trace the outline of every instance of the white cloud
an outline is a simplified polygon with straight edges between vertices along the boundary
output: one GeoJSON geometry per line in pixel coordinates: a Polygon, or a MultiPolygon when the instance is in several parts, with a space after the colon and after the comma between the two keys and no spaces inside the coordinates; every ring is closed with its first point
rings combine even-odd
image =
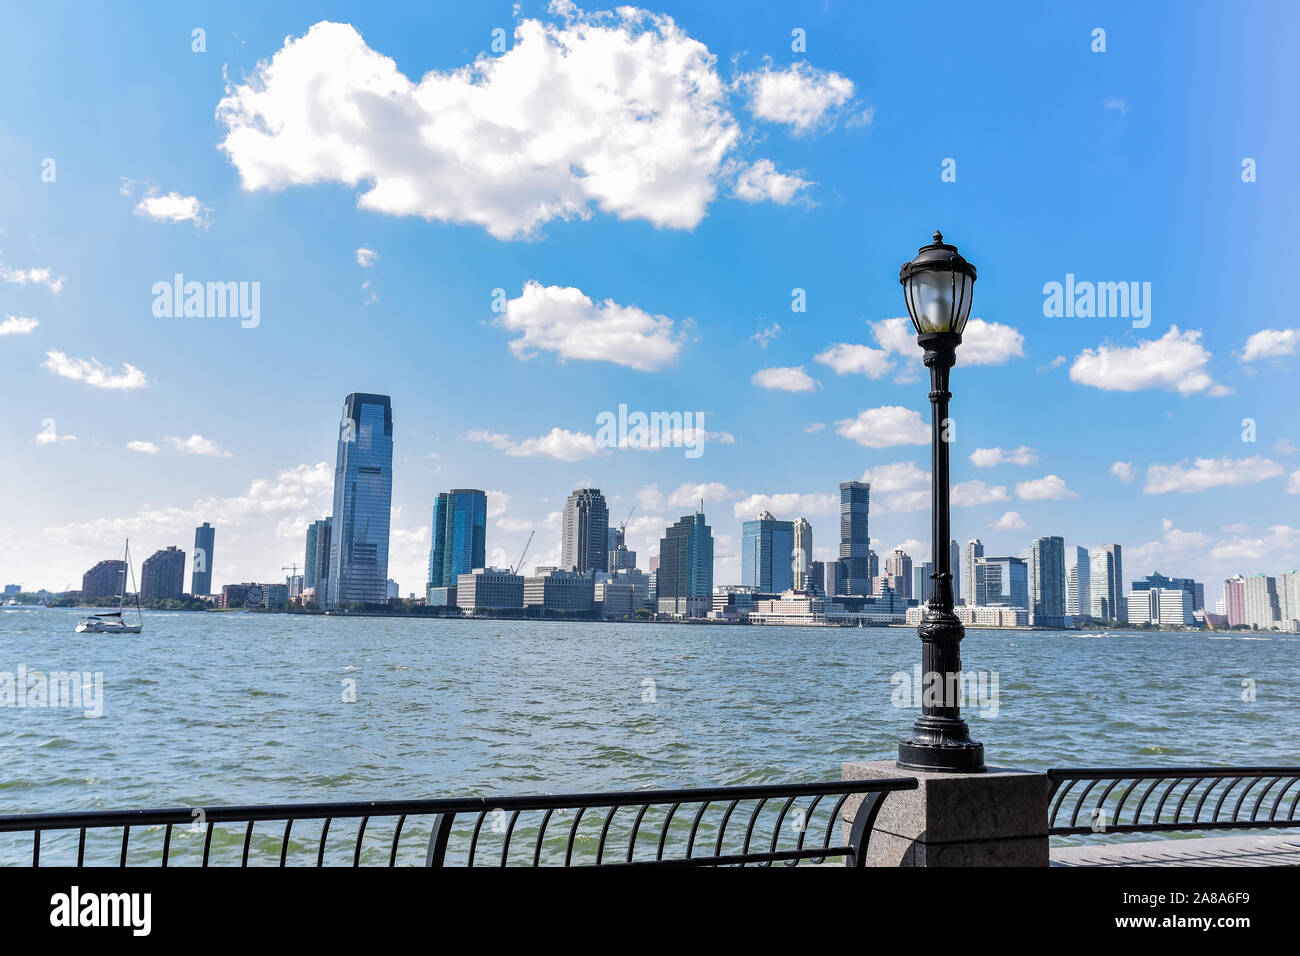
{"type": "Polygon", "coordinates": [[[177,223],[182,222],[191,222],[201,228],[206,228],[210,223],[210,209],[204,206],[196,196],[186,196],[174,191],[162,195],[156,190],[151,190],[139,201],[134,210],[135,214],[155,220],[177,223]]]}
{"type": "Polygon", "coordinates": [[[733,167],[737,172],[733,189],[733,196],[747,202],[771,201],[779,205],[789,205],[801,191],[814,184],[795,173],[786,174],[777,171],[773,162],[767,159],[761,159],[751,164],[733,167]]]}
{"type": "Polygon", "coordinates": [[[817,493],[813,494],[787,493],[769,494],[753,494],[735,503],[733,507],[733,516],[739,520],[750,520],[756,514],[766,510],[778,516],[788,516],[787,521],[801,515],[834,514],[838,513],[839,505],[839,495],[817,493]]]}
{"type": "Polygon", "coordinates": [[[815,390],[819,383],[805,372],[803,366],[795,367],[772,367],[762,369],[755,373],[751,380],[752,384],[768,389],[792,392],[806,392],[815,390]]]}
{"type": "Polygon", "coordinates": [[[1037,371],[1050,371],[1064,364],[1067,360],[1066,356],[1062,355],[1058,355],[1049,362],[1044,365],[1039,367],[1037,371]]]}
{"type": "Polygon", "coordinates": [[[701,222],[743,134],[728,108],[731,91],[716,71],[716,56],[668,17],[629,7],[587,15],[571,4],[554,4],[564,23],[519,20],[509,50],[445,72],[433,70],[415,84],[399,71],[392,59],[370,48],[352,25],[320,21],[301,37],[290,39],[244,83],[229,85],[216,114],[228,132],[221,145],[249,191],[334,182],[363,187],[357,203],[364,209],[437,221],[478,224],[500,240],[534,236],[548,221],[591,218],[593,207],[622,219],[643,219],[660,228],[691,229],[701,222]]]}
{"type": "Polygon", "coordinates": [[[1253,564],[1257,567],[1266,561],[1284,567],[1290,565],[1279,560],[1289,557],[1293,559],[1300,554],[1300,529],[1278,524],[1269,527],[1267,538],[1251,538],[1239,537],[1218,542],[1211,550],[1211,556],[1218,560],[1253,564]]]}
{"type": "Polygon", "coordinates": [[[1118,478],[1121,482],[1130,483],[1134,478],[1134,472],[1131,462],[1116,461],[1110,468],[1110,474],[1118,478]]]}
{"type": "Polygon", "coordinates": [[[855,418],[836,421],[837,433],[866,447],[877,448],[908,444],[927,444],[930,440],[930,427],[923,422],[918,412],[899,406],[885,406],[861,411],[855,418]]]}
{"type": "Polygon", "coordinates": [[[8,315],[5,321],[0,322],[0,336],[15,334],[27,334],[33,331],[39,323],[36,319],[28,317],[8,315]]]}
{"type": "Polygon", "coordinates": [[[65,280],[62,276],[56,277],[49,267],[38,267],[27,269],[13,269],[0,265],[0,279],[13,284],[32,284],[43,285],[55,293],[59,293],[65,280]]]}
{"type": "Polygon", "coordinates": [[[1213,355],[1200,344],[1201,332],[1193,329],[1182,334],[1176,326],[1172,326],[1161,338],[1146,340],[1134,347],[1102,345],[1095,349],[1085,349],[1076,358],[1070,370],[1071,381],[1105,390],[1129,392],[1145,389],[1165,389],[1188,395],[1207,390],[1214,394],[1223,394],[1225,390],[1215,384],[1205,368],[1213,355]]]}
{"type": "Polygon", "coordinates": [[[1252,484],[1279,476],[1283,473],[1282,466],[1260,455],[1244,459],[1220,458],[1197,458],[1190,468],[1186,459],[1178,463],[1169,465],[1152,464],[1148,467],[1144,492],[1148,494],[1161,494],[1173,491],[1189,493],[1217,487],[1228,487],[1252,484]]]}
{"type": "Polygon", "coordinates": [[[1007,511],[999,518],[994,521],[991,526],[995,529],[1002,530],[1014,530],[1023,529],[1026,525],[1026,523],[1018,512],[1012,511],[1007,511]]]}
{"type": "Polygon", "coordinates": [[[1184,559],[1190,554],[1206,547],[1212,539],[1206,534],[1196,531],[1184,531],[1175,527],[1172,520],[1165,518],[1161,520],[1162,528],[1162,536],[1159,540],[1151,541],[1141,545],[1126,549],[1125,558],[1132,568],[1155,567],[1163,563],[1184,559]]]}
{"type": "MultiPolygon", "coordinates": [[[[958,363],[963,366],[997,365],[1023,356],[1024,335],[1010,326],[973,317],[968,322],[963,334],[963,341],[958,351],[958,363]]],[[[914,381],[923,359],[923,352],[917,345],[915,328],[908,317],[895,317],[870,323],[874,335],[881,348],[904,359],[907,366],[897,382],[914,381]]]]}
{"type": "Polygon", "coordinates": [[[1289,477],[1287,488],[1287,493],[1300,495],[1300,469],[1293,471],[1289,477]]]}
{"type": "Polygon", "coordinates": [[[871,483],[873,493],[885,493],[909,490],[917,488],[929,488],[931,481],[931,473],[920,468],[911,462],[895,462],[867,469],[860,480],[871,483]]]}
{"type": "Polygon", "coordinates": [[[1265,329],[1253,334],[1247,339],[1241,361],[1250,362],[1265,358],[1294,354],[1300,345],[1300,329],[1289,329],[1283,330],[1265,329]]]}
{"type": "Polygon", "coordinates": [[[761,348],[766,349],[769,343],[781,334],[782,328],[778,323],[774,322],[770,325],[751,336],[751,340],[757,342],[761,348]]]}
{"type": "Polygon", "coordinates": [[[379,257],[376,251],[364,247],[360,247],[355,250],[355,258],[358,265],[363,268],[369,268],[379,257]]]}
{"type": "Polygon", "coordinates": [[[538,437],[515,441],[508,434],[488,432],[484,430],[472,430],[466,433],[465,438],[470,441],[491,444],[495,449],[505,451],[507,455],[518,457],[549,457],[564,461],[575,461],[594,457],[603,453],[594,435],[553,427],[550,432],[538,437]]]}
{"type": "Polygon", "coordinates": [[[1049,474],[1042,478],[1019,482],[1016,486],[1016,493],[1022,500],[1060,500],[1080,497],[1077,493],[1069,489],[1065,480],[1054,474],[1049,474]]]}
{"type": "Polygon", "coordinates": [[[217,443],[196,433],[186,438],[168,436],[164,440],[175,449],[184,453],[212,457],[232,457],[231,453],[220,448],[217,443]]]}
{"type": "Polygon", "coordinates": [[[1127,112],[1127,103],[1125,99],[1121,98],[1108,97],[1103,100],[1103,106],[1108,109],[1118,110],[1122,116],[1126,116],[1127,112]]]}
{"type": "Polygon", "coordinates": [[[804,427],[804,431],[810,434],[814,434],[824,430],[826,427],[826,423],[820,422],[813,422],[804,427]]]}
{"type": "Polygon", "coordinates": [[[921,510],[931,506],[931,492],[927,490],[913,490],[887,495],[883,500],[884,507],[881,511],[897,513],[903,513],[921,510]]]}
{"type": "Polygon", "coordinates": [[[652,315],[635,306],[621,306],[608,299],[598,305],[578,288],[542,285],[530,279],[524,286],[520,296],[507,302],[505,311],[497,321],[503,328],[524,334],[509,343],[512,354],[524,361],[541,351],[553,351],[562,358],[606,361],[643,371],[658,371],[675,361],[683,345],[684,334],[674,330],[674,321],[662,315],[652,315]]]}
{"type": "Polygon", "coordinates": [[[155,443],[144,440],[134,440],[126,443],[126,448],[139,453],[152,454],[158,454],[159,448],[155,443]]]}
{"type": "Polygon", "coordinates": [[[1023,466],[1033,465],[1038,462],[1037,452],[1029,446],[1021,446],[1015,449],[1005,452],[999,447],[977,449],[969,457],[972,463],[977,467],[983,468],[992,467],[1002,463],[1008,463],[1023,466]]]}
{"type": "Polygon", "coordinates": [[[952,485],[950,493],[951,505],[955,507],[971,507],[1008,500],[1008,495],[1005,486],[989,486],[978,479],[952,485]]]}
{"type": "Polygon", "coordinates": [[[719,482],[707,482],[703,483],[684,483],[666,496],[660,490],[656,484],[645,485],[637,491],[638,505],[643,510],[655,511],[667,508],[679,508],[698,507],[702,498],[706,502],[719,502],[734,498],[742,493],[719,482]]]}
{"type": "Polygon", "coordinates": [[[741,75],[736,83],[749,94],[748,108],[757,118],[790,126],[796,135],[802,135],[820,126],[832,125],[838,112],[852,100],[855,85],[848,78],[836,73],[817,69],[800,59],[786,69],[774,69],[769,60],[761,70],[741,75]]]}
{"type": "Polygon", "coordinates": [[[837,343],[815,356],[815,361],[830,367],[839,375],[852,374],[861,374],[871,379],[877,379],[889,373],[893,367],[889,351],[882,349],[875,349],[865,345],[837,343]]]}
{"type": "MultiPolygon", "coordinates": [[[[35,436],[33,440],[36,445],[45,445],[56,444],[62,442],[73,442],[77,441],[77,436],[60,434],[52,428],[42,431],[35,436]]],[[[50,424],[53,420],[47,420],[44,424],[50,424]]]]}
{"type": "Polygon", "coordinates": [[[74,381],[79,381],[95,387],[116,390],[132,390],[146,387],[148,383],[145,373],[128,363],[124,363],[122,373],[116,373],[93,357],[87,360],[71,357],[60,351],[53,350],[46,352],[47,360],[42,366],[55,374],[74,381]]]}

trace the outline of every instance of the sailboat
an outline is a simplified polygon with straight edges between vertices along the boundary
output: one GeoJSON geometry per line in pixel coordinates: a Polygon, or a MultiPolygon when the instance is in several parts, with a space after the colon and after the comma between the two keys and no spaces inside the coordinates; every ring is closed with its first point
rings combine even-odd
{"type": "Polygon", "coordinates": [[[122,576],[122,586],[119,598],[119,606],[118,610],[92,614],[82,618],[76,626],[75,632],[82,633],[137,634],[142,632],[142,616],[139,603],[139,596],[130,562],[129,549],[129,538],[125,544],[124,562],[125,566],[122,576]],[[131,572],[131,581],[136,594],[137,623],[129,623],[124,619],[123,610],[125,602],[127,572],[131,572]]]}

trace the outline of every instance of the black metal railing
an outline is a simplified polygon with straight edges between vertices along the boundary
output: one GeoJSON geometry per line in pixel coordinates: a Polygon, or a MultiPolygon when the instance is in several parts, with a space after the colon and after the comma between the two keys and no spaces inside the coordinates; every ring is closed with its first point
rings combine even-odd
{"type": "Polygon", "coordinates": [[[1049,769],[1049,834],[1058,835],[1300,827],[1297,807],[1300,802],[1300,767],[1177,767],[1165,768],[1049,769]]]}
{"type": "Polygon", "coordinates": [[[0,816],[0,862],[62,863],[75,866],[180,865],[405,865],[442,866],[509,865],[758,865],[838,862],[851,866],[863,866],[874,821],[888,793],[917,788],[915,778],[880,780],[556,795],[59,813],[0,816]],[[860,794],[862,801],[845,840],[841,816],[847,802],[860,794]],[[280,827],[255,829],[258,823],[284,824],[280,827]]]}

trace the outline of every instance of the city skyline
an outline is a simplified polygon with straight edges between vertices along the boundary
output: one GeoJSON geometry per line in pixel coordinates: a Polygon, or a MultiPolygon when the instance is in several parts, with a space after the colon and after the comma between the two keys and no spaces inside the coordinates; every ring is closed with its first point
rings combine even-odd
{"type": "MultiPolygon", "coordinates": [[[[906,24],[904,11],[842,9],[737,15],[656,3],[677,25],[650,29],[661,51],[698,41],[717,59],[691,66],[718,90],[721,130],[689,101],[677,102],[719,161],[688,180],[646,174],[523,208],[484,191],[482,170],[462,170],[486,213],[410,207],[372,187],[392,168],[367,168],[355,184],[314,168],[309,189],[286,172],[298,159],[282,141],[249,152],[263,62],[296,51],[309,78],[330,67],[329,43],[392,66],[413,84],[491,55],[492,29],[503,27],[513,59],[582,27],[527,4],[517,20],[494,8],[359,14],[349,29],[321,28],[305,4],[211,14],[206,53],[190,50],[190,25],[168,15],[140,24],[111,49],[95,41],[110,14],[88,10],[73,32],[48,10],[0,41],[0,69],[17,89],[34,49],[58,43],[76,67],[8,110],[3,128],[13,146],[0,160],[0,365],[12,394],[0,491],[11,505],[0,520],[0,579],[62,590],[130,537],[142,555],[188,542],[204,520],[221,531],[213,583],[274,580],[302,554],[307,525],[332,512],[331,409],[353,387],[391,395],[398,409],[388,576],[418,594],[432,545],[431,496],[454,484],[486,490],[488,564],[509,567],[536,530],[529,566],[559,565],[563,496],[585,483],[605,489],[611,516],[638,506],[626,540],[646,568],[665,527],[703,500],[714,516],[717,582],[740,581],[741,522],[764,510],[814,525],[813,561],[837,559],[838,482],[872,482],[871,545],[882,557],[901,547],[922,564],[929,555],[925,397],[918,350],[903,321],[896,269],[938,227],[980,266],[972,323],[954,369],[953,538],[984,540],[987,554],[1023,556],[1034,535],[1059,535],[1071,546],[1122,542],[1129,578],[1156,570],[1209,583],[1300,566],[1300,429],[1282,396],[1299,363],[1284,291],[1237,276],[1287,273],[1282,238],[1297,209],[1282,170],[1299,134],[1276,123],[1283,86],[1256,88],[1235,54],[1200,57],[1206,68],[1174,91],[1154,80],[1191,55],[1249,49],[1255,62],[1285,62],[1284,31],[1235,44],[1245,27],[1226,12],[1192,10],[1172,38],[1158,10],[1106,10],[1111,50],[1091,53],[1086,25],[1058,11],[994,25],[958,6],[939,52],[960,39],[1031,74],[1069,61],[1073,78],[1057,95],[991,71],[969,79],[990,114],[944,108],[928,122],[912,121],[917,101],[939,102],[952,77],[920,75],[887,38],[906,24]],[[704,413],[702,453],[598,441],[600,415],[621,408],[704,413]],[[257,283],[258,320],[157,314],[155,283],[257,283]],[[1146,319],[1046,314],[1045,286],[1147,282],[1146,319]],[[97,116],[80,105],[90,76],[106,94],[97,116]],[[1190,140],[1191,114],[1217,141],[1209,153],[1190,140]],[[130,65],[148,62],[167,80],[143,83],[130,65]],[[1060,205],[1061,182],[1077,183],[1081,201],[1060,205]],[[169,116],[166,131],[139,122],[142,115],[169,116]],[[806,51],[790,49],[794,27],[806,30],[806,51]],[[1258,179],[1242,180],[1243,158],[1258,164],[1258,179]],[[1120,174],[1139,159],[1149,176],[1120,174]],[[532,223],[527,209],[557,210],[532,223]],[[133,135],[104,137],[101,123],[133,135]]],[[[580,85],[589,67],[570,59],[573,70],[541,80],[580,85]]],[[[613,15],[612,37],[635,30],[613,15]]]]}

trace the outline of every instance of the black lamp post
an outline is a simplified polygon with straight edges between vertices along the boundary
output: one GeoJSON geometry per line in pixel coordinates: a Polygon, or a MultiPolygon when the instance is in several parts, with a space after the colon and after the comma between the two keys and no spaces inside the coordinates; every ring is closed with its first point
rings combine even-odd
{"type": "Polygon", "coordinates": [[[918,631],[922,644],[923,680],[942,680],[942,694],[927,693],[910,738],[899,741],[898,767],[923,771],[984,772],[983,745],[970,739],[968,726],[960,716],[957,693],[961,672],[960,645],[965,629],[954,613],[950,547],[949,454],[947,428],[949,401],[949,374],[970,312],[976,269],[951,245],[944,244],[942,234],[936,230],[933,243],[921,248],[915,258],[901,267],[900,276],[908,309],[931,374],[932,436],[932,552],[934,565],[932,594],[918,631]]]}

